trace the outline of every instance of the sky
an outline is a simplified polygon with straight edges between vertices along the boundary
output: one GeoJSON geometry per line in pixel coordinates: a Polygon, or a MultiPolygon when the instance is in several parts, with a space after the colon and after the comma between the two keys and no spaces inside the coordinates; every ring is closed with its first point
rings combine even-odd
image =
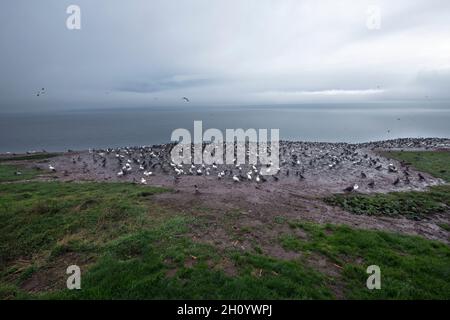
{"type": "Polygon", "coordinates": [[[191,105],[207,106],[278,104],[428,100],[450,101],[450,1],[426,0],[367,1],[363,0],[158,0],[38,0],[4,0],[0,5],[0,112],[26,111],[31,110],[184,105],[183,97],[189,97],[191,105]],[[81,30],[69,30],[65,24],[70,15],[65,11],[69,5],[78,5],[81,10],[81,30]],[[380,9],[379,20],[372,8],[380,9]],[[37,96],[40,88],[45,88],[45,93],[37,96]]]}

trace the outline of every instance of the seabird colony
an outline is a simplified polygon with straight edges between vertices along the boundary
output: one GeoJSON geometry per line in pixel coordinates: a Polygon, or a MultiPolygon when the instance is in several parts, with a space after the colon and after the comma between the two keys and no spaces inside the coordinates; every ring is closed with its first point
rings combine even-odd
{"type": "MultiPolygon", "coordinates": [[[[175,184],[184,176],[201,176],[214,177],[218,180],[227,180],[237,183],[263,183],[269,181],[275,182],[286,179],[301,181],[311,179],[333,179],[337,181],[355,181],[342,191],[350,192],[358,190],[361,186],[372,188],[376,187],[378,179],[389,179],[391,186],[402,186],[425,182],[426,178],[421,174],[414,174],[410,172],[408,163],[401,162],[398,168],[387,159],[378,155],[375,150],[408,150],[445,149],[450,148],[450,139],[438,139],[434,138],[424,139],[408,138],[358,144],[339,143],[302,142],[281,141],[279,145],[279,165],[267,164],[249,164],[248,160],[252,155],[249,150],[247,141],[245,157],[246,163],[242,164],[237,163],[235,146],[235,157],[232,164],[175,164],[171,159],[171,151],[175,144],[166,144],[151,146],[113,148],[90,150],[88,158],[79,156],[72,158],[73,164],[82,164],[84,172],[89,171],[88,162],[92,161],[94,165],[93,169],[113,170],[119,179],[131,180],[137,183],[147,184],[153,175],[166,175],[173,176],[175,184]]],[[[203,143],[203,151],[207,144],[203,143]]],[[[51,170],[57,170],[52,166],[51,170]]],[[[191,145],[192,151],[195,146],[191,145]]]]}

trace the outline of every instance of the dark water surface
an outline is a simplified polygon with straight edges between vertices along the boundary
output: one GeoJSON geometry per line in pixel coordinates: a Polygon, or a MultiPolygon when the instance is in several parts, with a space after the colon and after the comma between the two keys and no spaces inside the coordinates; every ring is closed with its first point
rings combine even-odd
{"type": "Polygon", "coordinates": [[[184,107],[131,108],[88,111],[65,111],[34,113],[0,114],[0,152],[22,152],[32,150],[63,151],[69,149],[80,149],[123,146],[148,145],[169,142],[173,130],[177,128],[185,128],[193,132],[193,120],[203,120],[203,130],[210,128],[226,129],[245,128],[265,129],[279,128],[281,139],[292,140],[341,142],[363,142],[404,137],[450,137],[450,106],[443,103],[429,104],[393,103],[378,104],[277,106],[217,107],[211,108],[188,105],[184,107]]]}

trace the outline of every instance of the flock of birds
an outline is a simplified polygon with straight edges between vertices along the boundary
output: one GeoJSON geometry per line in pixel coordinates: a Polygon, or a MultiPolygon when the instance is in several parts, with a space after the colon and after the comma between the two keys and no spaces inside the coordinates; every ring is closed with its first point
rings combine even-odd
{"type": "Polygon", "coordinates": [[[38,97],[44,94],[45,94],[45,88],[41,88],[41,89],[37,91],[36,96],[38,97]]]}
{"type": "MultiPolygon", "coordinates": [[[[137,183],[146,184],[152,176],[164,174],[173,177],[175,185],[185,176],[199,176],[216,177],[217,181],[227,179],[235,183],[252,182],[260,184],[269,181],[277,182],[282,179],[299,180],[325,178],[341,182],[358,181],[349,185],[342,191],[351,192],[360,189],[362,183],[368,188],[374,188],[379,181],[386,183],[386,176],[392,177],[389,183],[395,186],[424,182],[426,178],[420,173],[414,173],[410,171],[408,164],[401,162],[399,167],[373,152],[374,149],[413,149],[450,148],[450,139],[397,139],[387,141],[360,144],[305,142],[296,142],[284,141],[280,142],[278,166],[272,163],[264,164],[248,164],[248,160],[252,155],[247,147],[246,152],[246,164],[239,164],[236,157],[237,145],[235,144],[235,156],[232,164],[213,163],[209,165],[205,164],[175,164],[171,158],[171,151],[175,144],[166,144],[150,146],[98,149],[75,155],[71,160],[74,165],[82,167],[83,173],[96,172],[109,172],[111,176],[115,175],[117,179],[123,179],[137,183]],[[381,176],[383,180],[377,179],[381,176]]],[[[49,170],[56,171],[55,165],[50,164],[49,170]]],[[[199,192],[196,186],[195,193],[199,192]]]]}

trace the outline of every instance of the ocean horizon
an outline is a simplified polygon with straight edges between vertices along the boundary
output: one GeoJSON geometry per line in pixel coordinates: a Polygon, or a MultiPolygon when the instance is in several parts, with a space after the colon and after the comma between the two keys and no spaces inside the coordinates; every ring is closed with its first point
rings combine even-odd
{"type": "Polygon", "coordinates": [[[450,138],[450,106],[445,103],[405,103],[321,104],[302,105],[197,107],[193,106],[179,107],[118,108],[30,112],[12,112],[0,114],[0,152],[52,151],[83,150],[90,148],[98,148],[160,144],[170,142],[172,130],[183,127],[193,133],[193,122],[197,120],[203,121],[203,131],[210,128],[216,128],[221,130],[242,128],[269,129],[280,129],[280,139],[285,140],[357,143],[399,138],[426,138],[431,137],[450,138]]]}

